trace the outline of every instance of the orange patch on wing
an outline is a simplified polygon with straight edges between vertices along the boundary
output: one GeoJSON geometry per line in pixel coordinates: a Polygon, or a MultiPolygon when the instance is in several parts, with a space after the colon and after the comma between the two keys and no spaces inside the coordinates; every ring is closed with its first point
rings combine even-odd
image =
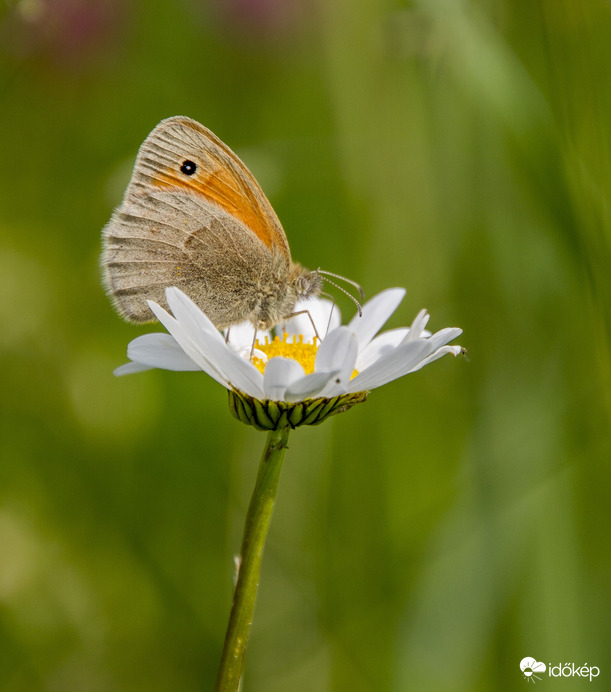
{"type": "Polygon", "coordinates": [[[186,178],[170,169],[158,172],[152,184],[161,189],[174,189],[178,188],[201,196],[211,203],[219,207],[240,221],[252,231],[270,250],[273,244],[272,238],[276,233],[272,220],[271,228],[267,220],[266,214],[260,207],[256,199],[251,199],[244,195],[237,187],[236,180],[225,169],[218,169],[207,174],[198,172],[190,178],[186,178]]]}

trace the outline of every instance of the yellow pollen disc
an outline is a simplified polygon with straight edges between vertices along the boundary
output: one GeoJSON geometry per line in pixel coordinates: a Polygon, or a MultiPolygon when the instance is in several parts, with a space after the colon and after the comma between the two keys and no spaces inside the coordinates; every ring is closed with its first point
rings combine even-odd
{"type": "MultiPolygon", "coordinates": [[[[255,349],[262,351],[266,355],[268,360],[276,356],[280,356],[293,359],[300,363],[307,374],[314,372],[316,351],[318,350],[317,338],[314,338],[314,343],[304,343],[303,335],[289,337],[288,333],[284,333],[281,340],[279,336],[275,336],[270,344],[269,338],[265,336],[265,343],[261,345],[258,339],[255,344],[255,349]]],[[[254,357],[252,363],[263,373],[267,362],[260,358],[254,357]]]]}
{"type": "MultiPolygon", "coordinates": [[[[285,332],[281,339],[276,335],[270,343],[269,337],[265,337],[265,343],[261,344],[257,339],[255,345],[255,349],[262,352],[267,356],[267,360],[277,356],[294,359],[301,364],[306,374],[310,374],[314,372],[315,366],[315,359],[319,344],[318,339],[314,337],[313,343],[304,343],[304,339],[303,335],[294,335],[290,336],[285,332]]],[[[262,359],[255,356],[252,361],[262,374],[263,373],[267,362],[262,359]]],[[[358,375],[356,368],[351,375],[351,379],[358,375]]]]}

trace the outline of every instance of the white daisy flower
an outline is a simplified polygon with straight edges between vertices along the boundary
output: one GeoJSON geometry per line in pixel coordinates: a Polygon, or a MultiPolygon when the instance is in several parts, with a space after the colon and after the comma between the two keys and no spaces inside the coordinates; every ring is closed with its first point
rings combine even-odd
{"type": "Polygon", "coordinates": [[[338,309],[329,300],[317,299],[296,305],[296,310],[308,311],[287,321],[282,337],[259,332],[253,351],[253,325],[240,325],[229,328],[229,339],[218,331],[204,313],[179,289],[174,287],[166,289],[166,298],[172,314],[150,300],[149,307],[170,334],[158,333],[139,336],[127,346],[130,362],[114,371],[119,375],[157,368],[179,371],[204,371],[229,390],[231,411],[241,420],[265,429],[316,423],[365,399],[369,391],[423,367],[446,354],[459,355],[461,346],[448,344],[463,332],[458,328],[446,328],[434,334],[424,330],[430,315],[423,309],[416,317],[411,326],[378,333],[405,295],[404,288],[390,288],[376,295],[362,307],[362,316],[357,315],[346,325],[342,326],[338,309]]]}

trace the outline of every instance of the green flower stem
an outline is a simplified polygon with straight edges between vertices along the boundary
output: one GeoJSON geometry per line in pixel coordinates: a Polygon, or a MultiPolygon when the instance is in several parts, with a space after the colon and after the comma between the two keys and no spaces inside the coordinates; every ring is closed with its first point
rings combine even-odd
{"type": "Polygon", "coordinates": [[[278,430],[269,431],[265,448],[261,460],[255,486],[246,517],[237,581],[215,692],[237,692],[240,681],[245,652],[252,622],[264,546],[271,519],[277,491],[281,467],[289,436],[289,427],[284,427],[278,430]]]}

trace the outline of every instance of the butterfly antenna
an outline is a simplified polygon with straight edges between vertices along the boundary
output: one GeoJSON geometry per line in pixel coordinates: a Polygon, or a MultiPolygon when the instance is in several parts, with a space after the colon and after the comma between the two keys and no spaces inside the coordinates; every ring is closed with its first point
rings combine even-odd
{"type": "Polygon", "coordinates": [[[362,309],[361,305],[357,299],[349,292],[345,289],[329,279],[323,275],[323,280],[330,284],[350,298],[353,301],[357,308],[359,316],[362,317],[362,309]]]}
{"type": "MultiPolygon", "coordinates": [[[[343,281],[355,287],[359,292],[361,298],[364,298],[364,293],[362,287],[356,282],[341,275],[317,268],[317,273],[335,278],[343,281]]],[[[333,285],[337,287],[334,283],[333,285]]]]}

